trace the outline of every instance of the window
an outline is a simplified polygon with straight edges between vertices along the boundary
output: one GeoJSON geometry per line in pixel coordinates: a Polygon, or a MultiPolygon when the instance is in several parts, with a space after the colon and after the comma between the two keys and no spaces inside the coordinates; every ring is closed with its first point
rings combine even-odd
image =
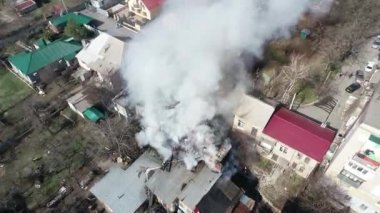
{"type": "Polygon", "coordinates": [[[305,170],[305,166],[304,168],[303,166],[299,168],[299,172],[301,172],[301,173],[305,170]]]}
{"type": "Polygon", "coordinates": [[[277,161],[278,157],[278,155],[274,154],[273,154],[271,159],[274,161],[277,161]]]}
{"type": "Polygon", "coordinates": [[[363,170],[362,172],[363,174],[367,174],[368,172],[368,170],[363,170]]]}
{"type": "Polygon", "coordinates": [[[347,195],[345,195],[344,198],[346,200],[351,200],[351,196],[347,195]]]}
{"type": "Polygon", "coordinates": [[[245,124],[245,123],[240,120],[238,120],[238,127],[243,128],[244,128],[245,124]]]}
{"type": "Polygon", "coordinates": [[[363,168],[362,167],[358,167],[357,171],[358,170],[360,172],[364,171],[363,170],[363,168]]]}
{"type": "Polygon", "coordinates": [[[360,209],[365,210],[369,207],[364,204],[361,204],[360,207],[360,209]]]}
{"type": "Polygon", "coordinates": [[[295,169],[297,167],[297,163],[293,162],[292,164],[292,168],[295,169]]]}
{"type": "Polygon", "coordinates": [[[311,158],[307,157],[304,159],[304,161],[306,164],[309,163],[310,159],[311,158]]]}
{"type": "Polygon", "coordinates": [[[301,159],[302,157],[303,156],[299,153],[297,153],[297,159],[301,159]]]}
{"type": "Polygon", "coordinates": [[[287,154],[287,149],[288,151],[287,147],[281,146],[280,146],[279,150],[284,153],[287,154]]]}
{"type": "Polygon", "coordinates": [[[257,129],[253,127],[251,131],[251,135],[255,137],[257,133],[257,129]]]}

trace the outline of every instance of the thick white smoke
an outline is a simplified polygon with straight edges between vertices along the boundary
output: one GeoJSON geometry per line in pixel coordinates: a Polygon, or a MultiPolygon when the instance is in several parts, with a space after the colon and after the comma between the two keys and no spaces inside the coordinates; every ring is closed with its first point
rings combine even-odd
{"type": "Polygon", "coordinates": [[[152,22],[129,43],[125,61],[123,75],[127,82],[132,104],[139,107],[143,116],[142,121],[143,130],[136,136],[141,145],[149,145],[155,148],[166,160],[170,157],[174,148],[183,151],[182,157],[188,168],[192,167],[200,160],[204,160],[212,168],[216,159],[215,134],[205,121],[211,120],[217,115],[222,115],[230,119],[235,105],[249,83],[241,56],[242,53],[249,53],[253,55],[260,56],[263,44],[268,40],[277,37],[287,35],[289,28],[296,23],[299,16],[307,6],[309,0],[167,0],[160,16],[152,22]]]}

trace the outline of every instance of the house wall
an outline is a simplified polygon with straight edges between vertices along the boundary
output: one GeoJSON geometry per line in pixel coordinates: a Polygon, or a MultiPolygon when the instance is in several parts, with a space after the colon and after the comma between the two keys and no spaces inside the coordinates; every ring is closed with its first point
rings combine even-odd
{"type": "Polygon", "coordinates": [[[186,204],[180,201],[179,202],[179,208],[185,213],[193,213],[193,210],[189,208],[186,204]]]}
{"type": "Polygon", "coordinates": [[[361,149],[363,145],[367,143],[370,135],[374,135],[380,137],[380,130],[369,126],[365,124],[361,124],[351,131],[355,132],[347,138],[341,148],[338,152],[326,171],[325,175],[330,178],[342,188],[347,195],[346,199],[342,201],[351,207],[354,211],[362,213],[380,213],[380,169],[378,168],[374,170],[369,167],[357,161],[354,157],[361,149]],[[362,170],[361,172],[358,170],[361,166],[362,170]],[[364,174],[364,170],[369,171],[364,174]]]}
{"type": "Polygon", "coordinates": [[[12,69],[19,77],[23,78],[26,82],[26,83],[30,83],[28,84],[33,85],[33,83],[30,77],[22,73],[21,70],[20,70],[14,65],[9,61],[9,62],[11,65],[12,69]]]}
{"type": "Polygon", "coordinates": [[[254,123],[252,122],[235,115],[234,118],[232,128],[241,132],[247,135],[249,135],[253,137],[257,137],[261,136],[263,130],[260,128],[254,125],[254,123]]]}
{"type": "Polygon", "coordinates": [[[69,107],[75,112],[83,118],[85,118],[83,114],[83,113],[76,109],[76,107],[72,104],[74,103],[68,102],[69,107]]]}
{"type": "Polygon", "coordinates": [[[152,19],[151,13],[152,12],[148,10],[141,1],[142,0],[128,0],[127,2],[129,11],[131,11],[136,14],[140,16],[150,20],[152,19]],[[134,5],[141,5],[141,7],[134,7],[134,5]]]}
{"type": "Polygon", "coordinates": [[[86,70],[89,71],[91,71],[91,69],[86,63],[81,60],[77,58],[79,65],[80,66],[86,70]]]}
{"type": "Polygon", "coordinates": [[[269,153],[262,155],[262,156],[267,158],[272,161],[284,168],[290,168],[299,175],[305,178],[309,177],[316,167],[318,166],[319,162],[288,146],[287,145],[275,140],[270,137],[263,134],[262,141],[275,142],[273,148],[269,153]]]}

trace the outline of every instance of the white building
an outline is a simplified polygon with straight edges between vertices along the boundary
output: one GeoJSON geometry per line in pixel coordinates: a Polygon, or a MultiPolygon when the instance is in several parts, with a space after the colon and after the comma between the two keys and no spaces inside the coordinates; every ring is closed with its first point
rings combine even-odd
{"type": "Polygon", "coordinates": [[[123,56],[124,56],[125,42],[122,41],[108,34],[100,32],[100,34],[82,49],[76,56],[81,67],[86,70],[96,72],[97,75],[100,81],[107,83],[112,88],[120,92],[122,81],[119,72],[121,68],[123,56]]]}
{"type": "Polygon", "coordinates": [[[352,210],[362,213],[380,213],[380,132],[380,87],[378,87],[368,107],[362,116],[346,138],[344,143],[336,155],[326,172],[326,176],[331,177],[346,193],[345,199],[343,202],[350,206],[352,210]]]}
{"type": "Polygon", "coordinates": [[[234,129],[251,136],[254,137],[260,136],[264,128],[268,122],[274,111],[275,107],[260,100],[251,96],[245,94],[241,99],[237,108],[234,114],[233,129],[234,129]]]}

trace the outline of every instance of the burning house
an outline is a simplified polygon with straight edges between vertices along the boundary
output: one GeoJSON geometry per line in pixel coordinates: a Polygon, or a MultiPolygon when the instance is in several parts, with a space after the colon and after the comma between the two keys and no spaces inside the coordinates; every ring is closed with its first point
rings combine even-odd
{"type": "MultiPolygon", "coordinates": [[[[118,167],[112,167],[110,171],[106,176],[93,186],[90,190],[106,207],[109,212],[134,212],[142,206],[146,200],[150,200],[154,195],[167,211],[174,211],[180,208],[182,212],[197,212],[197,206],[203,197],[207,194],[217,181],[221,177],[222,173],[214,171],[207,167],[203,161],[191,170],[187,169],[183,161],[173,156],[173,157],[166,161],[162,161],[159,155],[153,150],[148,150],[141,155],[133,164],[124,171],[118,167]],[[119,187],[111,187],[115,185],[119,187]]],[[[221,147],[219,155],[221,160],[227,154],[228,146],[221,147]]]]}

